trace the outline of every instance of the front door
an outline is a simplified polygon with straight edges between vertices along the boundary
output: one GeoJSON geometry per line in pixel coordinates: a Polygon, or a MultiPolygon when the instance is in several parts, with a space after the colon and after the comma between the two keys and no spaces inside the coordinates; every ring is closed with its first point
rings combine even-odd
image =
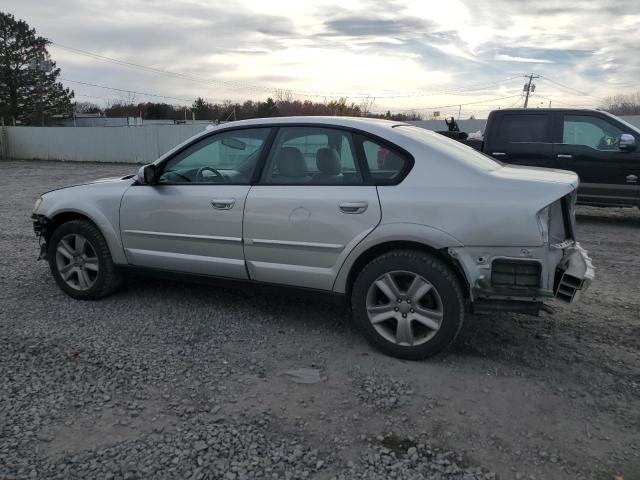
{"type": "Polygon", "coordinates": [[[336,276],[346,256],[352,248],[377,226],[381,215],[376,186],[364,184],[363,175],[355,154],[354,140],[349,132],[330,128],[308,127],[280,127],[259,183],[252,187],[246,202],[244,226],[245,256],[251,278],[260,281],[327,290],[331,290],[336,276]]]}
{"type": "Polygon", "coordinates": [[[562,121],[562,143],[554,144],[554,153],[557,159],[558,168],[576,172],[580,179],[579,200],[586,203],[635,204],[640,200],[640,155],[639,151],[626,151],[619,148],[620,137],[624,133],[632,133],[603,116],[584,114],[564,114],[562,121]]]}
{"type": "Polygon", "coordinates": [[[243,211],[254,172],[270,129],[266,128],[255,128],[229,131],[211,135],[191,145],[159,166],[159,178],[156,185],[134,185],[127,190],[122,200],[120,225],[123,244],[129,263],[133,265],[173,271],[236,278],[247,278],[243,252],[242,233],[243,211]]]}

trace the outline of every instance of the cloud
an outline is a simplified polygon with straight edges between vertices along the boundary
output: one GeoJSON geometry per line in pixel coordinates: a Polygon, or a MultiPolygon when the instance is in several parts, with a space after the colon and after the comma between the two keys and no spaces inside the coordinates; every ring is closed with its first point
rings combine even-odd
{"type": "MultiPolygon", "coordinates": [[[[519,94],[525,68],[592,95],[588,98],[539,78],[537,93],[576,104],[597,105],[598,98],[640,85],[639,37],[640,21],[636,0],[576,0],[569,4],[560,3],[533,5],[527,0],[458,0],[435,4],[421,0],[365,0],[300,2],[295,0],[229,0],[223,3],[206,0],[157,0],[142,2],[131,0],[59,0],[50,3],[39,0],[4,0],[2,9],[24,19],[41,34],[61,44],[96,52],[113,58],[199,77],[195,81],[168,75],[162,75],[74,54],[52,47],[52,53],[66,78],[121,88],[187,98],[233,99],[264,98],[278,88],[298,91],[303,99],[302,92],[374,94],[379,109],[451,104],[519,94]],[[404,97],[392,93],[421,91],[420,96],[404,97]]],[[[114,94],[105,89],[75,86],[78,93],[108,97],[114,94]]]]}
{"type": "Polygon", "coordinates": [[[500,61],[516,62],[523,63],[536,63],[540,64],[549,63],[555,63],[551,60],[545,59],[540,59],[521,57],[504,54],[496,54],[494,59],[500,61]]]}

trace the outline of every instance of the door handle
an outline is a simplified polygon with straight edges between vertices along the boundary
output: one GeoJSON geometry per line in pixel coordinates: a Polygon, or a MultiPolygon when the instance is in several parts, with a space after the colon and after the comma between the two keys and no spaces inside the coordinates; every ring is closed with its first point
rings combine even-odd
{"type": "Polygon", "coordinates": [[[627,183],[637,183],[638,180],[638,176],[636,175],[633,174],[626,176],[626,179],[627,183]]]}
{"type": "Polygon", "coordinates": [[[506,156],[506,153],[504,152],[492,152],[491,155],[494,156],[506,156]]]}
{"type": "Polygon", "coordinates": [[[343,202],[339,203],[339,208],[341,212],[349,214],[358,214],[362,213],[366,210],[368,206],[368,202],[361,201],[359,202],[343,202]]]}
{"type": "Polygon", "coordinates": [[[571,159],[574,157],[570,154],[559,154],[558,153],[557,158],[571,159]]]}
{"type": "Polygon", "coordinates": [[[215,209],[222,210],[228,210],[232,209],[235,204],[235,199],[233,198],[216,198],[212,199],[211,204],[215,209]]]}

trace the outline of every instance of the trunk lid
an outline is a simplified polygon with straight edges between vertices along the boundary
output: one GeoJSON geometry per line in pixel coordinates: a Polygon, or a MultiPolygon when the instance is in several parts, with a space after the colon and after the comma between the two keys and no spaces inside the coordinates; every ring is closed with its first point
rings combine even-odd
{"type": "Polygon", "coordinates": [[[494,177],[505,180],[526,181],[570,185],[573,189],[577,188],[579,181],[578,176],[573,172],[564,170],[539,167],[522,166],[514,165],[506,165],[502,168],[499,168],[489,173],[494,177]]]}

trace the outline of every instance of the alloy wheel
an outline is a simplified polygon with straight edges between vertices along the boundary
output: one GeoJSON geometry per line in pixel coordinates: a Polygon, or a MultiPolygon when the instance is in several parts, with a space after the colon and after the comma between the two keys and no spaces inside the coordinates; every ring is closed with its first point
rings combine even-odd
{"type": "Polygon", "coordinates": [[[372,283],[367,292],[366,309],[369,320],[378,333],[387,340],[398,345],[407,346],[416,346],[426,343],[437,333],[441,326],[444,312],[441,298],[435,286],[419,274],[407,271],[392,271],[384,274],[372,283]]]}
{"type": "Polygon", "coordinates": [[[65,235],[60,241],[56,248],[56,266],[61,277],[65,283],[75,290],[85,291],[90,289],[94,284],[97,278],[99,270],[99,264],[96,252],[93,246],[85,236],[76,233],[65,235]]]}

